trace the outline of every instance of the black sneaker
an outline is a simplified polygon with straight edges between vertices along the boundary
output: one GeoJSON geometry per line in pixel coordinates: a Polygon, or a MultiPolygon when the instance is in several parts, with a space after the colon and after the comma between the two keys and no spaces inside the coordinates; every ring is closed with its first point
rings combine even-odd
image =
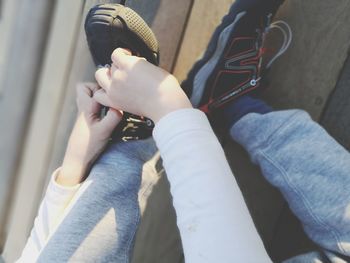
{"type": "MultiPolygon", "coordinates": [[[[111,55],[115,49],[119,47],[129,49],[135,55],[143,57],[155,65],[159,65],[159,49],[158,42],[152,31],[145,22],[136,12],[129,8],[119,4],[100,4],[93,7],[87,15],[85,22],[85,30],[87,40],[92,57],[96,66],[103,66],[112,64],[111,55]]],[[[112,139],[132,140],[145,139],[151,136],[154,125],[150,119],[128,113],[124,113],[123,118],[112,135],[112,139]]],[[[106,108],[102,111],[106,112],[106,108]]]]}
{"type": "MultiPolygon", "coordinates": [[[[231,101],[258,88],[261,84],[263,72],[262,65],[263,45],[266,33],[270,26],[272,19],[283,0],[237,0],[232,6],[228,14],[223,18],[222,22],[215,31],[203,56],[193,67],[189,73],[187,79],[182,83],[182,87],[189,97],[194,107],[197,107],[209,115],[214,112],[223,108],[231,101]]],[[[288,48],[290,42],[285,44],[289,44],[283,48],[288,48]]]]}

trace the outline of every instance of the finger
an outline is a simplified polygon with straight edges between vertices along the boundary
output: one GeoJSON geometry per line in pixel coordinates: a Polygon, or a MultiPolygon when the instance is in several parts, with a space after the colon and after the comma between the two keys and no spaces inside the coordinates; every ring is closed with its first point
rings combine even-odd
{"type": "Polygon", "coordinates": [[[81,96],[86,96],[86,95],[91,97],[92,95],[89,88],[88,88],[86,83],[78,83],[76,86],[76,92],[78,97],[81,96]]]}
{"type": "Polygon", "coordinates": [[[100,104],[104,106],[110,107],[112,106],[108,97],[106,93],[103,89],[100,89],[94,93],[93,98],[96,101],[100,104]]]}
{"type": "Polygon", "coordinates": [[[90,95],[91,93],[91,98],[95,92],[100,89],[100,86],[96,83],[91,82],[87,82],[83,84],[85,85],[85,87],[89,89],[91,91],[90,95]]]}
{"type": "Polygon", "coordinates": [[[77,86],[77,104],[79,109],[82,110],[88,110],[90,105],[93,112],[93,108],[94,109],[98,110],[96,105],[94,104],[98,102],[92,101],[93,94],[99,89],[100,89],[99,85],[95,83],[91,83],[85,82],[87,83],[78,83],[77,86]]]}
{"type": "Polygon", "coordinates": [[[113,130],[119,123],[122,119],[122,113],[119,111],[112,108],[110,108],[107,113],[105,117],[101,120],[101,125],[105,128],[109,130],[113,130]]]}
{"type": "Polygon", "coordinates": [[[90,109],[89,108],[89,113],[97,117],[98,118],[100,117],[100,113],[101,111],[102,105],[93,98],[91,98],[90,109]]]}
{"type": "Polygon", "coordinates": [[[95,74],[95,78],[100,87],[105,90],[108,90],[111,84],[110,69],[105,67],[97,70],[95,74]]]}
{"type": "Polygon", "coordinates": [[[77,83],[76,91],[77,95],[76,96],[76,100],[77,106],[79,111],[83,111],[89,109],[91,104],[92,91],[87,87],[85,83],[79,83],[78,85],[77,83]]]}
{"type": "Polygon", "coordinates": [[[128,57],[132,55],[130,51],[125,49],[119,48],[118,48],[114,50],[111,56],[112,61],[114,65],[118,68],[122,68],[127,66],[128,64],[128,57]]]}
{"type": "Polygon", "coordinates": [[[114,64],[112,64],[110,70],[111,76],[113,76],[118,69],[114,64]]]}

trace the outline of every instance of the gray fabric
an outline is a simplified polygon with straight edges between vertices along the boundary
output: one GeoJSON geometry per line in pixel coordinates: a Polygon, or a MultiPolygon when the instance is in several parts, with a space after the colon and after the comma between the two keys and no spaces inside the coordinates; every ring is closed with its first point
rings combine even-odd
{"type": "MultiPolygon", "coordinates": [[[[266,179],[281,191],[293,211],[303,224],[305,231],[324,251],[312,252],[289,259],[285,263],[322,262],[348,262],[341,257],[349,255],[349,233],[348,228],[350,217],[344,216],[350,203],[350,197],[346,194],[350,186],[350,154],[333,139],[303,111],[283,111],[269,113],[264,115],[252,113],[245,116],[231,128],[231,136],[246,148],[254,162],[259,165],[266,179]]],[[[129,262],[129,256],[131,252],[136,229],[140,217],[137,196],[143,164],[153,157],[156,150],[154,143],[151,139],[145,141],[122,143],[110,146],[93,168],[86,183],[92,183],[80,198],[50,241],[40,257],[38,262],[129,262]]],[[[174,249],[179,256],[176,260],[181,260],[181,249],[175,236],[174,249]]],[[[159,231],[164,226],[153,225],[153,231],[159,231]]],[[[145,183],[143,194],[152,191],[145,183]]],[[[162,262],[170,263],[163,254],[162,262]]],[[[154,255],[154,259],[161,258],[161,255],[154,255]]],[[[142,262],[142,257],[139,257],[137,262],[142,262]]],[[[150,244],[139,244],[144,247],[150,244]]]]}
{"type": "MultiPolygon", "coordinates": [[[[341,257],[350,255],[350,218],[348,210],[350,203],[350,195],[346,194],[350,188],[350,153],[341,146],[321,127],[317,123],[313,122],[307,113],[297,110],[273,112],[262,115],[254,113],[246,115],[231,128],[231,136],[247,150],[253,162],[259,165],[265,178],[273,185],[277,187],[284,196],[293,212],[302,223],[305,231],[312,240],[325,250],[323,252],[331,262],[344,262],[341,257]]],[[[291,262],[304,262],[300,256],[300,261],[291,262]]]]}
{"type": "Polygon", "coordinates": [[[151,159],[156,152],[156,148],[153,139],[143,141],[123,142],[112,144],[95,164],[84,184],[90,184],[78,200],[50,240],[37,261],[40,262],[130,262],[130,255],[132,251],[135,235],[140,218],[140,212],[138,204],[138,193],[140,186],[142,170],[144,163],[151,159]]]}

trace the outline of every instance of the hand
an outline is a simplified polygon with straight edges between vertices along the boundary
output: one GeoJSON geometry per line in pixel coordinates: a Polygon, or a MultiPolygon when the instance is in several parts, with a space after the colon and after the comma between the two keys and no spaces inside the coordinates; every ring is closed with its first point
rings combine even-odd
{"type": "Polygon", "coordinates": [[[115,108],[138,115],[147,117],[151,119],[156,123],[160,118],[173,111],[185,108],[192,108],[192,106],[185,93],[184,93],[175,77],[162,69],[151,64],[144,59],[132,55],[126,50],[119,48],[113,52],[112,57],[113,63],[110,68],[102,68],[96,71],[95,77],[101,88],[101,89],[94,93],[94,97],[99,103],[110,107],[115,108]]]}
{"type": "Polygon", "coordinates": [[[101,120],[99,115],[101,106],[93,97],[93,95],[99,88],[97,84],[89,83],[77,85],[77,95],[78,117],[70,137],[63,163],[59,174],[56,179],[57,183],[66,186],[72,186],[78,184],[85,177],[86,173],[94,161],[95,161],[106,146],[112,132],[122,118],[121,112],[110,108],[106,116],[101,120]]]}

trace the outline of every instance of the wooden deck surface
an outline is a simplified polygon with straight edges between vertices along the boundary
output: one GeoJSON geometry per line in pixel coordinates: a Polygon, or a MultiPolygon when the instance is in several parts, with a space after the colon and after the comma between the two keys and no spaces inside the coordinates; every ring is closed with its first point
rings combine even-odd
{"type": "MultiPolygon", "coordinates": [[[[74,95],[76,82],[93,80],[94,67],[89,55],[82,26],[84,15],[93,4],[110,1],[86,0],[71,1],[67,0],[57,1],[55,7],[46,0],[36,0],[33,13],[25,12],[32,7],[26,0],[6,1],[22,5],[18,13],[23,14],[18,20],[10,19],[9,14],[0,20],[0,37],[5,39],[0,44],[0,223],[0,250],[6,240],[4,256],[7,262],[12,262],[19,254],[27,237],[47,180],[54,169],[60,165],[76,112],[74,95]],[[34,25],[24,37],[20,33],[26,26],[27,19],[32,19],[34,25]],[[49,25],[51,34],[46,34],[49,25]],[[17,33],[10,34],[15,27],[17,33]],[[24,57],[26,62],[18,63],[24,57]],[[25,41],[26,49],[21,48],[25,41]]],[[[344,67],[350,45],[350,3],[346,0],[286,0],[276,19],[284,19],[291,25],[294,35],[292,46],[284,56],[276,62],[270,73],[270,84],[265,97],[276,109],[299,108],[307,110],[316,121],[323,117],[322,122],[338,140],[350,147],[347,130],[350,125],[350,119],[345,113],[349,111],[348,103],[344,103],[344,98],[350,97],[349,86],[350,66],[344,67]],[[327,100],[337,86],[329,104],[327,100]]],[[[189,69],[204,50],[215,27],[234,1],[222,0],[218,6],[215,1],[203,0],[158,0],[152,1],[130,0],[128,4],[142,15],[151,26],[160,42],[162,67],[174,73],[180,81],[184,79],[189,69]]],[[[226,143],[225,148],[228,158],[268,252],[274,260],[281,260],[312,248],[312,244],[307,240],[298,222],[291,214],[281,195],[263,179],[258,168],[251,164],[247,155],[239,146],[233,143],[226,143]]],[[[175,263],[184,262],[167,180],[156,155],[146,167],[140,194],[140,201],[143,217],[137,237],[133,262],[154,263],[175,263]]],[[[277,48],[280,40],[279,35],[271,34],[268,43],[277,48]]],[[[14,12],[13,5],[6,8],[10,14],[14,12]]]]}
{"type": "Polygon", "coordinates": [[[304,109],[310,113],[315,120],[319,120],[321,114],[327,102],[328,97],[336,85],[338,78],[348,54],[350,41],[350,27],[346,26],[350,24],[350,2],[346,0],[336,0],[332,1],[318,0],[310,0],[306,1],[298,0],[291,0],[285,2],[275,19],[282,19],[289,23],[293,31],[294,37],[291,47],[288,51],[281,59],[277,61],[272,69],[270,90],[267,96],[270,103],[278,109],[293,108],[299,108],[304,109]]]}
{"type": "Polygon", "coordinates": [[[0,135],[0,243],[2,249],[7,231],[9,210],[14,203],[14,186],[17,170],[20,165],[21,154],[23,150],[22,147],[26,136],[36,91],[37,84],[37,80],[40,74],[41,62],[44,55],[43,51],[46,44],[46,37],[49,24],[48,18],[51,13],[53,4],[51,1],[39,0],[34,3],[23,0],[16,0],[12,1],[2,1],[3,12],[0,22],[1,37],[5,38],[0,40],[1,44],[0,59],[2,64],[0,70],[0,135]],[[28,20],[32,25],[28,28],[28,20]],[[32,12],[27,12],[29,8],[32,12]]]}

